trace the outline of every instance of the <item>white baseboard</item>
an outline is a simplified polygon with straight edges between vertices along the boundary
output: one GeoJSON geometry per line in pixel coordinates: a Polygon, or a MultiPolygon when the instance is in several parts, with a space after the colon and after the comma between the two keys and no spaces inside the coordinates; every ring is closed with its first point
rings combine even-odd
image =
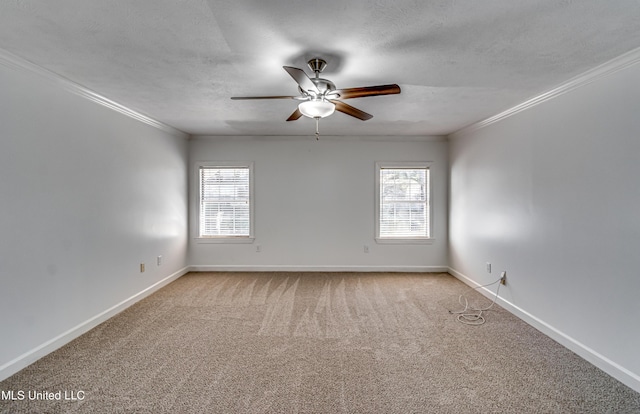
{"type": "Polygon", "coordinates": [[[0,381],[5,379],[50,353],[58,349],[139,301],[187,273],[192,272],[247,271],[279,271],[350,272],[448,272],[448,266],[286,266],[282,265],[252,266],[224,266],[197,265],[185,267],[123,301],[29,351],[0,366],[0,381]]]}
{"type": "MultiPolygon", "coordinates": [[[[194,265],[183,268],[125,300],[33,349],[0,366],[0,382],[46,355],[61,347],[156,291],[189,272],[242,271],[271,271],[358,272],[448,272],[464,283],[472,287],[479,287],[478,283],[452,268],[445,266],[283,266],[279,265],[265,266],[224,266],[194,265]]],[[[610,375],[636,391],[640,393],[640,376],[628,370],[560,331],[526,311],[498,296],[497,303],[502,307],[610,375]]],[[[492,300],[495,294],[486,288],[477,290],[492,300]]]]}
{"type": "Polygon", "coordinates": [[[284,272],[430,272],[438,272],[436,273],[448,272],[448,266],[376,266],[350,265],[343,266],[311,265],[191,265],[188,270],[195,272],[232,272],[236,271],[241,272],[277,272],[275,271],[284,272]]]}
{"type": "Polygon", "coordinates": [[[185,274],[189,271],[189,267],[185,267],[123,301],[80,324],[57,336],[35,348],[0,366],[0,381],[5,379],[31,364],[46,355],[52,352],[92,329],[117,314],[144,298],[185,274]]]}
{"type": "MultiPolygon", "coordinates": [[[[557,329],[549,324],[501,297],[498,297],[496,302],[511,313],[570,350],[619,381],[636,391],[640,393],[640,376],[632,372],[557,329]]],[[[448,272],[462,282],[472,287],[476,288],[480,285],[465,275],[450,267],[448,272]]],[[[477,290],[492,301],[496,294],[485,287],[477,290]]]]}

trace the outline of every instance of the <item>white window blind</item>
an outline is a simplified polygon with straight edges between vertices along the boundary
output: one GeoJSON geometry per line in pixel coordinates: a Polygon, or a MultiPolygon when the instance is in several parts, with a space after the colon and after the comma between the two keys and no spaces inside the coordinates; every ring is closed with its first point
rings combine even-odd
{"type": "Polygon", "coordinates": [[[250,167],[199,167],[200,187],[199,237],[249,237],[251,233],[250,167]]]}
{"type": "Polygon", "coordinates": [[[403,238],[407,239],[418,238],[430,238],[429,168],[390,168],[380,167],[379,172],[379,231],[378,238],[403,238]]]}

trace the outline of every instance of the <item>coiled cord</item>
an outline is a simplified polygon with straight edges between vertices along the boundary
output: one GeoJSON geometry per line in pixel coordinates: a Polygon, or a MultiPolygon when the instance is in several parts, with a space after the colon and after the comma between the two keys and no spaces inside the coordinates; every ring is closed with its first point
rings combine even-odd
{"type": "MultiPolygon", "coordinates": [[[[482,315],[483,311],[489,310],[496,302],[500,288],[500,284],[499,284],[495,294],[495,296],[491,304],[485,308],[476,309],[470,306],[466,297],[461,294],[458,300],[460,304],[464,306],[464,309],[457,311],[448,310],[450,314],[456,314],[458,322],[470,325],[480,325],[484,324],[486,320],[482,315]]],[[[494,285],[502,280],[502,277],[491,283],[473,288],[474,290],[494,285]]]]}

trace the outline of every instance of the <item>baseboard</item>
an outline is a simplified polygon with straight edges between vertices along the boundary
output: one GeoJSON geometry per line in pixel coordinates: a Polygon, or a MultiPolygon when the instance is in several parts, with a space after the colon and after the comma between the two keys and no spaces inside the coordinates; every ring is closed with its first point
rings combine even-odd
{"type": "MultiPolygon", "coordinates": [[[[479,284],[455,269],[445,266],[283,266],[279,265],[267,266],[227,266],[191,265],[178,271],[125,300],[69,330],[35,348],[0,366],[0,381],[5,379],[83,334],[144,298],[187,273],[191,271],[197,272],[218,271],[303,271],[326,272],[351,271],[356,272],[448,272],[462,282],[472,287],[478,287],[479,284]]],[[[497,303],[502,307],[610,375],[636,391],[640,393],[640,377],[548,324],[526,311],[498,296],[497,303]]],[[[477,290],[492,300],[495,294],[486,288],[477,290]]]]}
{"type": "Polygon", "coordinates": [[[448,272],[448,266],[377,266],[351,265],[342,266],[312,265],[191,265],[188,270],[195,272],[232,272],[236,271],[249,272],[253,271],[260,272],[418,272],[427,273],[438,272],[436,273],[448,272]]]}
{"type": "Polygon", "coordinates": [[[85,333],[139,301],[185,274],[189,271],[189,267],[185,267],[123,301],[48,341],[35,348],[0,366],[0,381],[5,379],[21,370],[46,355],[52,352],[85,333]]]}
{"type": "MultiPolygon", "coordinates": [[[[600,369],[637,392],[640,392],[640,376],[634,373],[614,362],[585,345],[555,328],[549,324],[499,296],[496,301],[502,307],[522,320],[567,348],[600,369]]],[[[448,272],[462,282],[474,288],[481,286],[465,275],[452,268],[449,267],[448,272]]],[[[496,294],[487,288],[482,288],[477,290],[492,301],[496,294]]]]}

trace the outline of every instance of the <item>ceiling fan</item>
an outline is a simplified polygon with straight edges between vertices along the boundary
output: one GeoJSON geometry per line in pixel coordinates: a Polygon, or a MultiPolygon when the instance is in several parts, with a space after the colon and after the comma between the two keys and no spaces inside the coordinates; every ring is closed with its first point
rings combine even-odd
{"type": "Polygon", "coordinates": [[[334,83],[329,80],[320,78],[320,74],[326,67],[326,61],[320,58],[313,58],[307,62],[310,69],[315,73],[315,77],[311,78],[301,69],[288,66],[283,66],[286,72],[297,82],[300,95],[294,96],[263,96],[241,97],[230,97],[234,100],[265,99],[293,99],[302,101],[286,121],[294,121],[303,116],[316,119],[316,137],[318,136],[317,121],[334,113],[336,110],[364,121],[372,118],[373,116],[341,101],[346,99],[382,95],[397,94],[401,92],[400,87],[396,84],[341,89],[337,89],[334,83]]]}

